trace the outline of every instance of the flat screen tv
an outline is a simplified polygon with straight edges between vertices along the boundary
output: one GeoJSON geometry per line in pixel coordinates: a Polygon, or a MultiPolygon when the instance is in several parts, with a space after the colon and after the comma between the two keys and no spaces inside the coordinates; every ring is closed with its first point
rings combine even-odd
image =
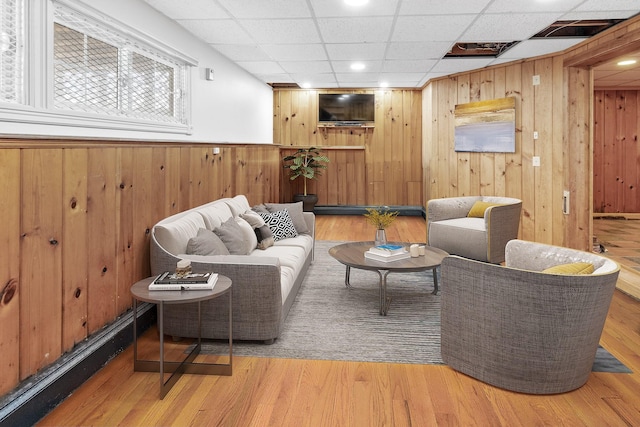
{"type": "Polygon", "coordinates": [[[319,94],[318,107],[319,105],[318,120],[321,123],[327,123],[350,124],[348,123],[359,124],[370,122],[374,122],[375,102],[375,94],[319,94]]]}

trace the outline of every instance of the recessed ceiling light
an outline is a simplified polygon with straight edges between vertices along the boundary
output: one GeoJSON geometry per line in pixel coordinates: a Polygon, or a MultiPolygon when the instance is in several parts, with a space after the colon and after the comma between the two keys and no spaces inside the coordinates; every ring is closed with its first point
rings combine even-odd
{"type": "Polygon", "coordinates": [[[311,88],[311,84],[308,82],[304,82],[302,85],[303,88],[311,88]]]}
{"type": "Polygon", "coordinates": [[[381,87],[386,87],[384,88],[388,87],[388,82],[382,82],[378,85],[381,87]]]}
{"type": "Polygon", "coordinates": [[[370,1],[368,0],[344,0],[346,5],[353,6],[361,6],[366,4],[370,1]]]}
{"type": "Polygon", "coordinates": [[[354,63],[349,67],[353,70],[356,71],[360,71],[365,69],[365,64],[363,63],[354,63]]]}
{"type": "Polygon", "coordinates": [[[618,61],[617,65],[622,66],[628,65],[632,65],[636,63],[638,61],[634,60],[624,60],[619,62],[618,61]]]}

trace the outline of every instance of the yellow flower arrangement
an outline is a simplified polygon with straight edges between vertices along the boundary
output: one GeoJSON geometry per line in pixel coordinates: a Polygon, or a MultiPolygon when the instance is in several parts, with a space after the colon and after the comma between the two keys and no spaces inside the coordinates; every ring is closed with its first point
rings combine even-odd
{"type": "Polygon", "coordinates": [[[391,212],[387,206],[380,208],[366,208],[367,213],[363,215],[369,223],[373,225],[379,230],[383,230],[387,228],[395,219],[399,212],[395,211],[391,212]]]}

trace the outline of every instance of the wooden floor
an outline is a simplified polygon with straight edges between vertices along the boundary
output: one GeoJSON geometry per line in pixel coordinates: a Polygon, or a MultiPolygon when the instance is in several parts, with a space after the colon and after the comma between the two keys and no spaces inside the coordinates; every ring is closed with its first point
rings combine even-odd
{"type": "MultiPolygon", "coordinates": [[[[640,302],[616,290],[601,340],[601,344],[632,370],[634,374],[592,373],[586,385],[570,393],[547,396],[526,395],[498,389],[457,373],[446,366],[299,360],[235,357],[232,377],[184,375],[162,401],[158,399],[159,379],[157,374],[132,372],[132,347],[125,350],[40,422],[40,426],[157,426],[436,426],[640,426],[640,302]]],[[[372,240],[373,230],[358,216],[317,216],[317,238],[321,240],[372,240]]],[[[389,240],[412,241],[425,240],[425,223],[420,217],[402,217],[388,230],[389,240]]],[[[157,333],[153,330],[145,334],[141,352],[157,350],[157,333]]]]}

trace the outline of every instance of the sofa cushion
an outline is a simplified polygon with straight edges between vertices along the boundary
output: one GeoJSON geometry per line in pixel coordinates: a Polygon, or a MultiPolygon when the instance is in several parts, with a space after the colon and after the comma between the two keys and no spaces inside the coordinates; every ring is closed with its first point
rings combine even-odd
{"type": "Polygon", "coordinates": [[[182,253],[186,253],[187,244],[190,238],[197,236],[199,229],[206,227],[203,217],[197,211],[190,211],[183,214],[178,214],[162,221],[155,226],[153,232],[158,244],[168,252],[174,255],[182,253]]]}
{"type": "Polygon", "coordinates": [[[197,236],[190,238],[187,244],[187,254],[202,255],[229,255],[230,253],[224,243],[213,231],[201,227],[198,232],[197,236]]]}
{"type": "Polygon", "coordinates": [[[244,195],[238,195],[229,199],[225,199],[225,202],[229,207],[234,217],[235,216],[239,216],[243,213],[251,209],[247,199],[244,195]]]}
{"type": "Polygon", "coordinates": [[[250,240],[246,233],[238,223],[235,218],[231,217],[220,226],[214,229],[214,233],[222,240],[229,251],[230,254],[239,255],[246,255],[252,252],[250,248],[251,244],[250,240]]]}
{"type": "Polygon", "coordinates": [[[592,263],[584,262],[575,262],[573,263],[561,264],[553,266],[543,270],[542,273],[557,274],[569,275],[592,274],[594,271],[594,266],[592,263]]]}
{"type": "Polygon", "coordinates": [[[295,203],[276,204],[274,203],[265,203],[266,209],[271,213],[283,210],[287,210],[296,230],[297,234],[304,234],[310,232],[304,219],[303,210],[303,202],[297,202],[295,203]]]}
{"type": "Polygon", "coordinates": [[[232,212],[228,205],[220,200],[200,207],[196,209],[203,217],[207,229],[212,230],[221,226],[226,221],[233,216],[232,212]]]}
{"type": "Polygon", "coordinates": [[[274,240],[277,241],[288,238],[296,237],[298,234],[289,214],[287,210],[283,210],[272,213],[258,213],[265,220],[265,224],[270,228],[274,235],[274,240]]]}

